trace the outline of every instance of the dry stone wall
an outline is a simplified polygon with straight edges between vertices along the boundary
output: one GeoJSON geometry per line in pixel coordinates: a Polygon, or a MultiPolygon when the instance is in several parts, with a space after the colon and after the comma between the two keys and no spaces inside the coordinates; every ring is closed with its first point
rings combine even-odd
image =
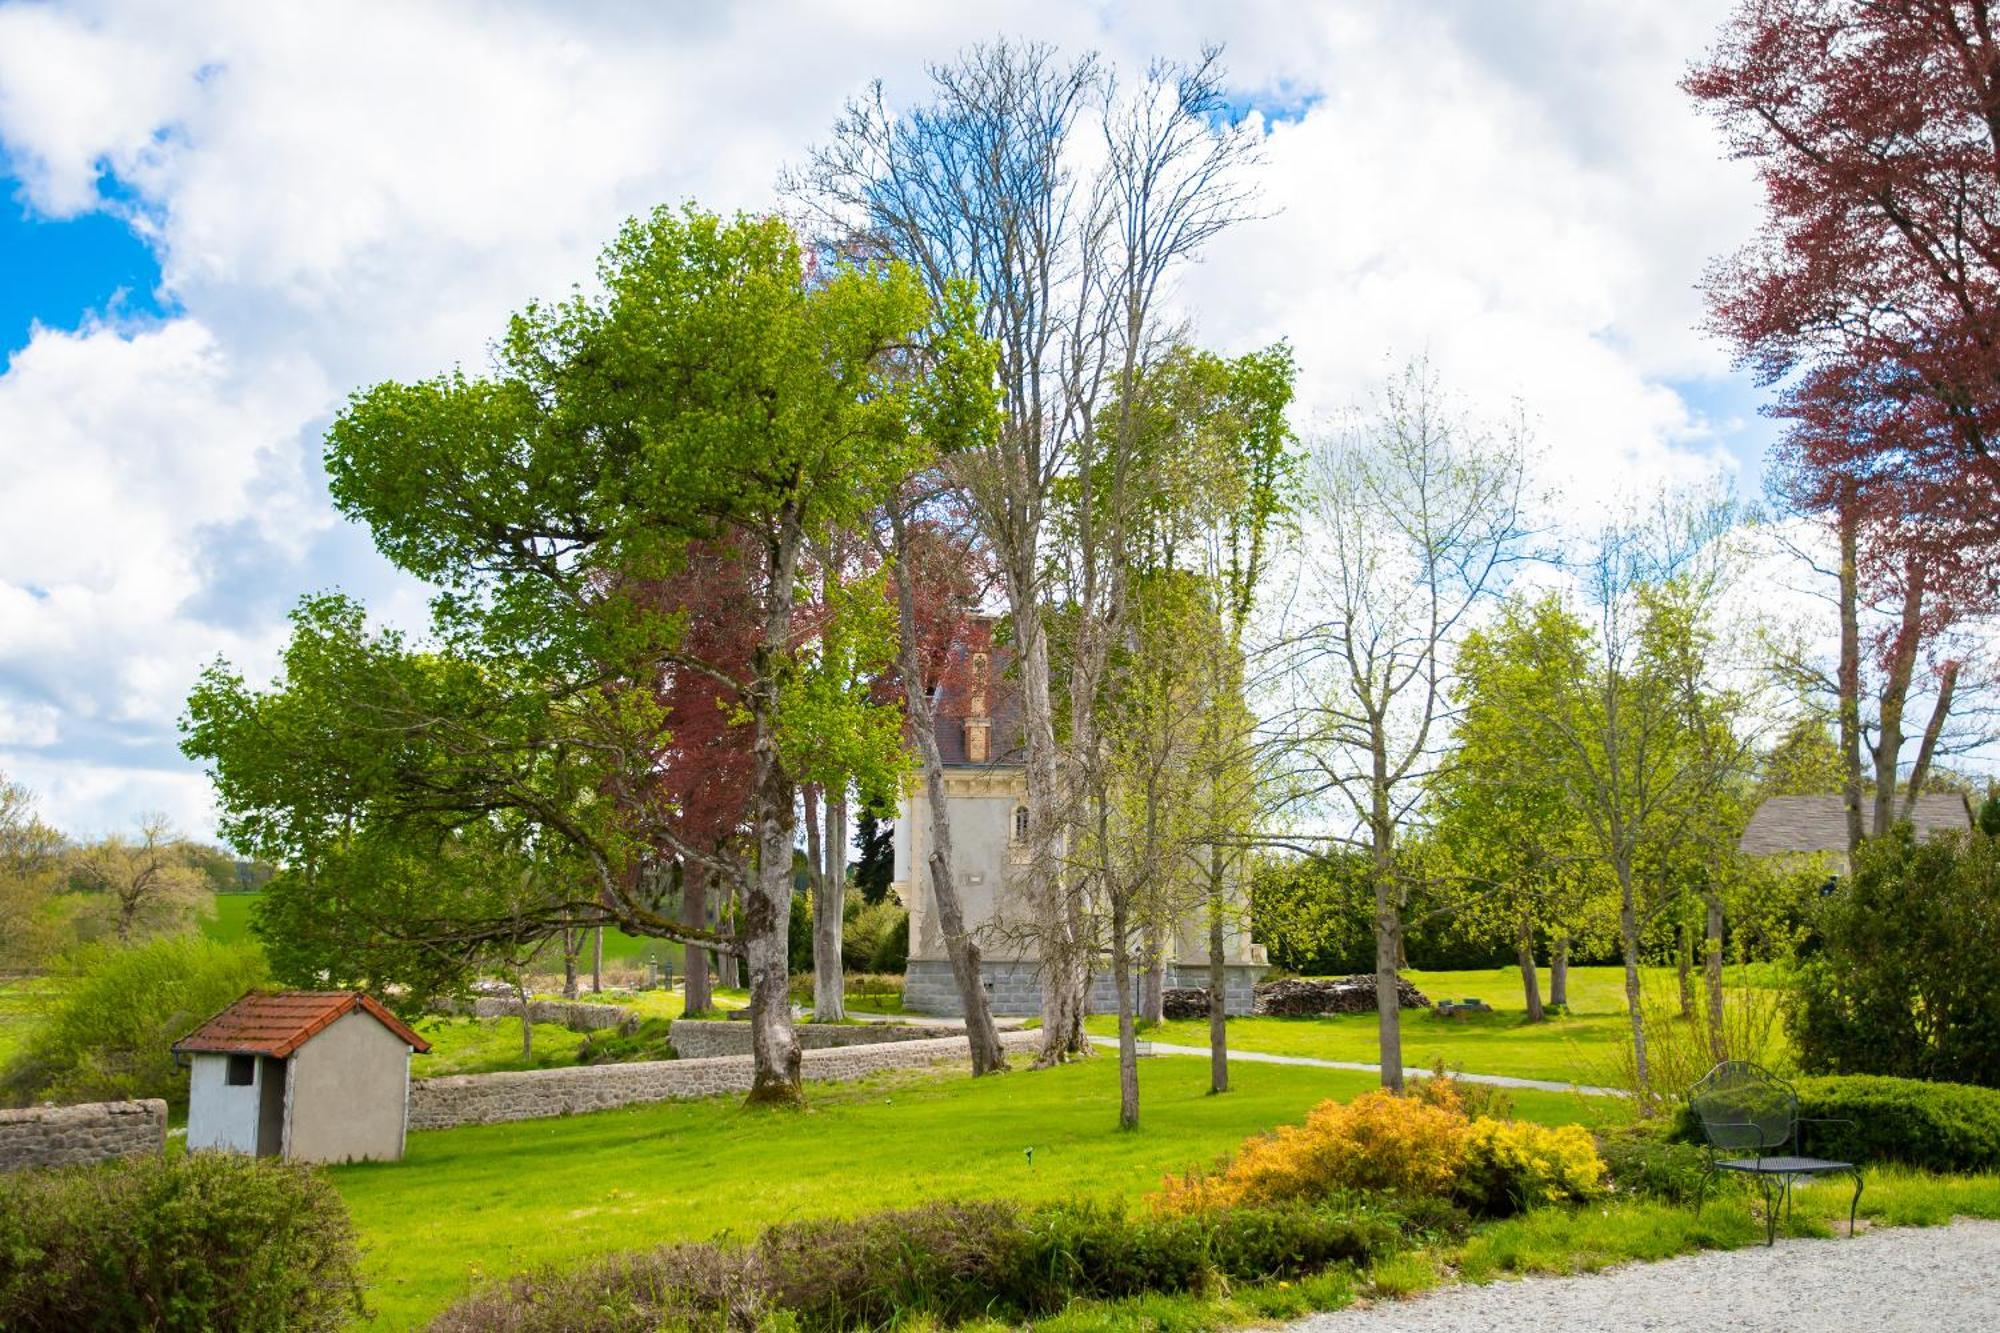
{"type": "Polygon", "coordinates": [[[168,1109],[161,1099],[148,1099],[0,1110],[0,1170],[99,1163],[123,1157],[163,1152],[168,1109]]]}
{"type": "MultiPolygon", "coordinates": [[[[493,1123],[580,1113],[633,1104],[744,1092],[750,1088],[753,1074],[751,1057],[742,1055],[442,1077],[412,1081],[408,1122],[411,1129],[432,1129],[472,1123],[493,1123]]],[[[848,1081],[888,1070],[967,1060],[967,1042],[963,1036],[887,1042],[805,1052],[801,1076],[810,1081],[848,1081]]],[[[1002,1033],[1002,1044],[1012,1052],[1033,1051],[1040,1035],[1034,1032],[1002,1033]]]]}
{"type": "MultiPolygon", "coordinates": [[[[531,1022],[555,1024],[582,1033],[614,1028],[627,1033],[639,1026],[640,1019],[629,1007],[598,1003],[535,1000],[529,1002],[528,1011],[531,1022]]],[[[443,1000],[433,1006],[438,1012],[483,1018],[520,1017],[522,1006],[516,998],[480,997],[470,1002],[443,1000]]]]}
{"type": "MultiPolygon", "coordinates": [[[[963,1034],[960,1029],[944,1026],[927,1026],[908,1024],[832,1024],[798,1023],[794,1026],[802,1048],[808,1051],[894,1042],[932,1040],[963,1034]]],[[[751,1053],[752,1034],[748,1023],[743,1021],[682,1019],[671,1022],[670,1041],[676,1053],[683,1059],[743,1055],[751,1053]]]]}

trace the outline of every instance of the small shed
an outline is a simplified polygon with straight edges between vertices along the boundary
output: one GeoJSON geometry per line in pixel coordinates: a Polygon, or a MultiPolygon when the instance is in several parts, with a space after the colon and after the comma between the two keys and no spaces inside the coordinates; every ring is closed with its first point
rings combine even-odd
{"type": "Polygon", "coordinates": [[[428,1043],[374,998],[357,991],[287,991],[248,993],[171,1048],[192,1061],[187,1147],[316,1162],[401,1159],[407,1126],[410,1055],[429,1051],[428,1043]]]}

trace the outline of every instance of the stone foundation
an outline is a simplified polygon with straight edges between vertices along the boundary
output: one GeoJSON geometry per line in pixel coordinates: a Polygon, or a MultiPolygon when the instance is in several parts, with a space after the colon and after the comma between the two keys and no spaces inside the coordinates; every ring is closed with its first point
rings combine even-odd
{"type": "Polygon", "coordinates": [[[150,1099],[0,1110],[0,1170],[101,1163],[123,1157],[160,1153],[164,1150],[167,1110],[164,1100],[150,1099]]]}
{"type": "MultiPolygon", "coordinates": [[[[411,1129],[431,1129],[471,1123],[493,1123],[581,1113],[634,1104],[746,1092],[753,1083],[752,1059],[745,1055],[417,1079],[411,1083],[408,1124],[411,1129]]],[[[805,1052],[801,1076],[808,1081],[849,1081],[887,1070],[968,1061],[967,1044],[963,1036],[937,1039],[880,1042],[805,1052]]],[[[1037,1049],[1039,1033],[1002,1033],[1002,1044],[1009,1052],[1026,1053],[1037,1049]]]]}
{"type": "MultiPolygon", "coordinates": [[[[982,970],[993,1014],[1004,1016],[1037,1015],[1040,1010],[1040,990],[1034,962],[983,959],[982,970]]],[[[904,1007],[908,1012],[946,1016],[962,1016],[962,1007],[948,961],[912,958],[905,972],[904,1007]]],[[[1225,1011],[1232,1015],[1251,1014],[1255,981],[1269,968],[1256,964],[1229,964],[1227,968],[1225,1011]]],[[[1164,984],[1169,988],[1206,987],[1208,980],[1207,965],[1168,965],[1164,984]]],[[[1115,980],[1107,970],[1095,976],[1091,1003],[1094,1013],[1116,1013],[1115,980]]]]}
{"type": "MultiPolygon", "coordinates": [[[[797,1023],[794,1028],[801,1046],[808,1051],[894,1042],[933,1040],[958,1035],[948,1028],[890,1024],[831,1024],[797,1023]]],[[[677,1055],[683,1059],[749,1055],[753,1046],[750,1025],[743,1021],[674,1019],[670,1028],[670,1041],[677,1055]]]]}

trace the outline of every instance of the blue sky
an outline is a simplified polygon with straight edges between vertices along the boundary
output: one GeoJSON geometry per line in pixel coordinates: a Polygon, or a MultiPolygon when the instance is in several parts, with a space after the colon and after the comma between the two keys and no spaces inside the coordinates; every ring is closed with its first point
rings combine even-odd
{"type": "Polygon", "coordinates": [[[34,321],[59,329],[76,329],[87,317],[114,314],[120,318],[141,319],[167,314],[156,298],[161,269],[151,247],[126,221],[108,212],[91,211],[72,218],[54,219],[39,214],[26,201],[20,178],[0,173],[0,279],[0,362],[26,345],[34,321]]]}
{"type": "Polygon", "coordinates": [[[1476,416],[1524,412],[1573,513],[1638,488],[1722,471],[1752,496],[1770,424],[1755,414],[1762,396],[1698,328],[1703,265],[1750,234],[1757,194],[1674,85],[1726,11],[1728,0],[1662,0],[1579,10],[1567,0],[1518,0],[1501,23],[1484,3],[1299,5],[1287,0],[1080,5],[1054,0],[834,4],[781,0],[759,10],[356,1],[335,8],[98,0],[76,5],[0,2],[0,583],[0,771],[34,788],[51,818],[83,835],[115,830],[154,810],[204,834],[215,817],[206,777],[178,755],[176,721],[195,674],[217,657],[267,679],[299,595],[339,587],[396,624],[421,624],[424,594],[331,511],[319,462],[321,433],[347,393],[377,381],[479,366],[509,311],[588,279],[597,249],[629,214],[682,198],[723,210],[770,207],[776,181],[877,75],[895,101],[922,88],[925,64],[1000,32],[1098,52],[1119,71],[1224,42],[1234,106],[1266,118],[1259,218],[1215,242],[1173,295],[1193,335],[1224,352],[1290,339],[1301,367],[1298,426],[1320,432],[1418,354],[1476,416]]]}

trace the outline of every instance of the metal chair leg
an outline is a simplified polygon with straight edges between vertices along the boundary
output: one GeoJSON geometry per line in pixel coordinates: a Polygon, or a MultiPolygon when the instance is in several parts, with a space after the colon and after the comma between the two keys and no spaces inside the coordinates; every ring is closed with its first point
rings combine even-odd
{"type": "Polygon", "coordinates": [[[1862,1193],[1864,1182],[1863,1171],[1857,1166],[1853,1172],[1855,1186],[1850,1205],[1850,1218],[1849,1233],[1850,1239],[1854,1236],[1858,1203],[1862,1193]]]}
{"type": "Polygon", "coordinates": [[[1772,1184],[1769,1176],[1760,1176],[1760,1189],[1766,1205],[1767,1235],[1767,1248],[1774,1245],[1778,1219],[1778,1200],[1772,1191],[1772,1184]]]}
{"type": "Polygon", "coordinates": [[[1705,1170],[1698,1189],[1695,1216],[1699,1219],[1708,1193],[1718,1173],[1712,1166],[1705,1170]]]}

